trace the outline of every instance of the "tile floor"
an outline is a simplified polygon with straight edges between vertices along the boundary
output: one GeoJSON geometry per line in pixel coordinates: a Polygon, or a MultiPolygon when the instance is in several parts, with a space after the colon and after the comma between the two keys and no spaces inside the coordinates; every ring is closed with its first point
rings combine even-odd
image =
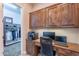
{"type": "Polygon", "coordinates": [[[20,56],[21,54],[21,42],[17,42],[17,43],[10,45],[4,47],[4,56],[20,56]]]}

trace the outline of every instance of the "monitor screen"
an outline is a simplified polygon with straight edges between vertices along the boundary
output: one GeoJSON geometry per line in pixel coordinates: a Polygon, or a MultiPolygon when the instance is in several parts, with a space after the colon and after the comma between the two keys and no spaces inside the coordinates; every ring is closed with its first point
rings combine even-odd
{"type": "Polygon", "coordinates": [[[33,40],[38,39],[38,33],[31,31],[33,32],[28,32],[28,39],[32,38],[31,39],[33,40]]]}
{"type": "Polygon", "coordinates": [[[65,36],[56,36],[55,40],[63,43],[67,43],[67,37],[65,36]]]}
{"type": "Polygon", "coordinates": [[[28,32],[28,38],[32,37],[31,38],[33,39],[35,35],[35,32],[28,32]]]}
{"type": "Polygon", "coordinates": [[[53,39],[55,39],[55,32],[43,32],[43,36],[49,37],[53,39]]]}

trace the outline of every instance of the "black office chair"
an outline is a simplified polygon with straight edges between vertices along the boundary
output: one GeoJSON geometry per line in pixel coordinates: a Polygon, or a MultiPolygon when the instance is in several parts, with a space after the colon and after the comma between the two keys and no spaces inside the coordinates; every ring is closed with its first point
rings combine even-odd
{"type": "Polygon", "coordinates": [[[41,48],[40,52],[42,56],[55,56],[55,51],[53,49],[52,43],[52,39],[48,37],[40,37],[41,48]]]}

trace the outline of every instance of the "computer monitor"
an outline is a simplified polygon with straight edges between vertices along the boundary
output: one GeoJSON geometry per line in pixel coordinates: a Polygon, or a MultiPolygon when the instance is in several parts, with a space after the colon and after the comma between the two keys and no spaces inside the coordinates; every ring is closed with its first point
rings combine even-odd
{"type": "Polygon", "coordinates": [[[33,40],[38,39],[38,33],[37,33],[33,31],[29,32],[28,33],[28,39],[33,40]]]}
{"type": "Polygon", "coordinates": [[[55,38],[55,32],[43,32],[43,36],[48,37],[54,40],[55,38]]]}
{"type": "Polygon", "coordinates": [[[29,39],[33,40],[35,37],[35,32],[28,32],[28,39],[29,39]]]}
{"type": "Polygon", "coordinates": [[[55,42],[56,41],[64,43],[67,43],[67,37],[65,36],[56,36],[55,38],[55,42]]]}

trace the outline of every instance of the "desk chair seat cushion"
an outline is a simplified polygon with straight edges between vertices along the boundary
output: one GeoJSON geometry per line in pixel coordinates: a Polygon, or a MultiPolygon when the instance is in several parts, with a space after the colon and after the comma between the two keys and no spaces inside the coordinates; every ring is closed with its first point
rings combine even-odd
{"type": "Polygon", "coordinates": [[[55,51],[53,51],[52,43],[52,39],[48,37],[40,37],[41,49],[40,53],[41,51],[41,55],[46,56],[54,56],[55,55],[55,51]]]}

